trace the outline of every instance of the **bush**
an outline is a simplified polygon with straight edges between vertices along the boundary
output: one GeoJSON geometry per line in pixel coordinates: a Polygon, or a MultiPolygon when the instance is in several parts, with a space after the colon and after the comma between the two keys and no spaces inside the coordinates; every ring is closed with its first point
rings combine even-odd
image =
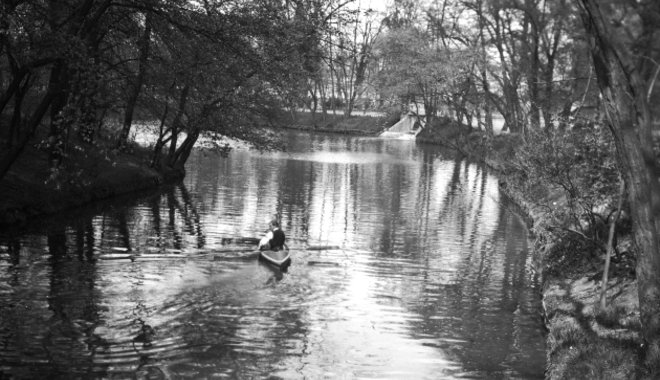
{"type": "Polygon", "coordinates": [[[581,238],[574,234],[554,234],[558,236],[545,254],[543,271],[544,275],[549,277],[574,278],[582,276],[585,271],[592,268],[592,262],[598,258],[598,247],[591,241],[581,238]]]}
{"type": "Polygon", "coordinates": [[[469,149],[468,133],[472,131],[466,126],[460,124],[451,118],[443,117],[439,117],[432,120],[432,122],[427,124],[418,136],[418,141],[424,142],[437,143],[444,145],[452,146],[458,149],[469,149]]]}
{"type": "Polygon", "coordinates": [[[570,231],[589,240],[603,243],[607,238],[607,224],[609,216],[615,211],[618,195],[619,176],[616,164],[614,144],[610,132],[602,128],[582,128],[571,130],[546,130],[532,132],[516,152],[509,173],[510,179],[516,182],[519,187],[540,197],[537,205],[546,210],[543,228],[554,234],[563,234],[570,231]]]}

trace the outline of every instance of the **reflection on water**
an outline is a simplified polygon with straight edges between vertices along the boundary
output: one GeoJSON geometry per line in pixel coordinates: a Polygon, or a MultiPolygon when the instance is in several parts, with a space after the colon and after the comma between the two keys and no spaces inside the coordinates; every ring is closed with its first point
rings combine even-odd
{"type": "Polygon", "coordinates": [[[292,134],[288,152],[263,154],[237,150],[225,159],[200,153],[191,158],[185,182],[159,194],[109,203],[45,222],[28,230],[4,234],[0,242],[0,374],[18,378],[61,377],[160,378],[249,377],[317,378],[542,378],[545,364],[537,285],[528,251],[527,231],[519,218],[509,212],[498,193],[497,180],[483,168],[429,147],[420,147],[409,141],[292,134]],[[235,238],[260,236],[266,228],[265,219],[278,214],[294,251],[293,263],[286,274],[259,262],[248,245],[228,242],[235,238]],[[337,245],[342,249],[309,250],[310,245],[337,245]]]}

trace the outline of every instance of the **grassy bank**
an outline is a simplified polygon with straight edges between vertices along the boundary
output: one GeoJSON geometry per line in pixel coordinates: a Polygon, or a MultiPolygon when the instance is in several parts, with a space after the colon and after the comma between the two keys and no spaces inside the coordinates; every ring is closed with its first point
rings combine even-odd
{"type": "Polygon", "coordinates": [[[546,341],[547,355],[546,379],[630,379],[643,377],[640,372],[643,366],[638,354],[640,343],[639,305],[634,270],[634,256],[630,250],[630,237],[625,235],[619,237],[620,256],[613,258],[608,285],[608,306],[604,309],[599,308],[599,302],[604,264],[604,256],[601,250],[580,237],[567,235],[560,238],[547,232],[553,210],[546,209],[543,204],[553,204],[556,209],[565,208],[564,199],[556,193],[530,193],[519,188],[505,173],[509,162],[501,159],[515,153],[520,143],[519,138],[508,136],[499,136],[495,148],[485,156],[489,165],[500,170],[502,190],[523,209],[532,223],[531,228],[535,235],[534,254],[542,281],[542,295],[543,314],[548,332],[546,341]],[[540,195],[543,199],[533,199],[529,196],[540,195]]]}
{"type": "Polygon", "coordinates": [[[71,143],[67,150],[67,156],[59,170],[53,171],[50,167],[47,149],[40,143],[46,136],[41,136],[26,147],[23,153],[0,182],[0,226],[15,226],[34,218],[77,207],[95,201],[150,188],[182,178],[185,173],[178,171],[158,171],[148,167],[151,151],[136,145],[131,145],[121,151],[114,149],[114,140],[98,139],[94,144],[78,143],[71,143]]]}
{"type": "Polygon", "coordinates": [[[558,213],[567,207],[566,198],[559,191],[522,184],[515,172],[524,142],[520,136],[507,134],[488,138],[485,134],[445,121],[419,135],[420,141],[451,146],[474,158],[486,163],[497,172],[503,192],[516,203],[526,215],[535,238],[535,257],[542,280],[544,317],[547,330],[547,358],[546,379],[611,379],[654,378],[655,374],[644,373],[644,364],[639,355],[640,341],[639,305],[634,271],[635,259],[630,240],[630,230],[622,227],[618,236],[618,254],[613,258],[608,285],[608,306],[604,309],[599,308],[599,301],[604,263],[603,250],[594,243],[574,233],[555,234],[558,213]]]}
{"type": "Polygon", "coordinates": [[[324,115],[319,112],[313,114],[309,112],[295,112],[284,117],[281,123],[285,128],[330,133],[337,133],[351,135],[357,135],[372,136],[377,135],[395,123],[399,120],[399,115],[394,113],[383,116],[379,116],[361,115],[357,113],[347,118],[342,114],[338,112],[337,114],[329,113],[324,115]]]}

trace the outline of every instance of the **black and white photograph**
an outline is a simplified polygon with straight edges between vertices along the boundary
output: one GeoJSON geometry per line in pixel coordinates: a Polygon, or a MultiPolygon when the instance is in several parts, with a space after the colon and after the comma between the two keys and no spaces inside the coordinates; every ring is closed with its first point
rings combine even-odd
{"type": "Polygon", "coordinates": [[[660,0],[1,0],[0,5],[0,380],[355,379],[439,380],[466,379],[660,379],[660,0]]]}

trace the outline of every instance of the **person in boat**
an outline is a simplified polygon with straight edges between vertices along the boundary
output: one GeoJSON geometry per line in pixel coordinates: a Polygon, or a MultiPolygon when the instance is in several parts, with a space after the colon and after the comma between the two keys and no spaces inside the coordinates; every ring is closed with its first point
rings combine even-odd
{"type": "Polygon", "coordinates": [[[281,250],[285,248],[289,249],[288,248],[285,243],[286,238],[284,232],[281,230],[279,222],[275,219],[272,219],[269,224],[269,230],[265,236],[261,240],[259,244],[259,250],[281,250]]]}

